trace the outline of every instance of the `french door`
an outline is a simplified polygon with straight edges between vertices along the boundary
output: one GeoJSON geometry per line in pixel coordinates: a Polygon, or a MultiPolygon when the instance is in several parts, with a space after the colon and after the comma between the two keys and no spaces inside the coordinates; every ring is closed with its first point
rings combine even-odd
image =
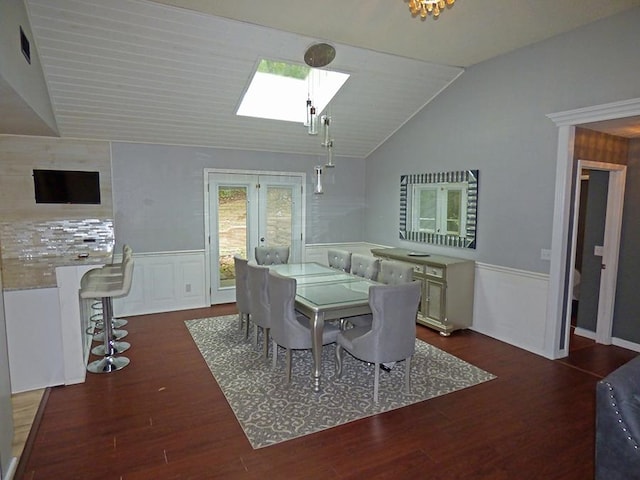
{"type": "Polygon", "coordinates": [[[235,172],[206,170],[208,189],[208,255],[209,259],[211,304],[227,303],[235,301],[235,275],[233,257],[237,254],[250,260],[254,259],[255,246],[267,246],[286,245],[290,247],[290,262],[299,262],[302,258],[304,207],[302,191],[304,183],[304,175],[251,172],[235,172]]]}

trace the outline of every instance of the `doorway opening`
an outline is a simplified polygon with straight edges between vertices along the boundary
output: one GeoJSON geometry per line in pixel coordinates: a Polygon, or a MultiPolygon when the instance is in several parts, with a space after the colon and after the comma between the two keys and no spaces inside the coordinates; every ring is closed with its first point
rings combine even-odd
{"type": "MultiPolygon", "coordinates": [[[[574,168],[573,156],[576,125],[603,123],[618,119],[633,119],[640,116],[640,98],[551,114],[547,116],[558,126],[558,147],[557,154],[555,200],[551,248],[551,258],[545,334],[545,356],[552,359],[562,358],[568,356],[568,337],[570,322],[567,317],[567,311],[570,306],[572,284],[573,280],[571,254],[571,232],[573,208],[572,187],[574,168]]],[[[608,299],[613,303],[613,297],[608,299]]],[[[596,335],[604,333],[600,331],[596,335]]]]}
{"type": "Polygon", "coordinates": [[[579,334],[603,344],[611,344],[616,283],[626,173],[626,166],[592,161],[578,160],[575,170],[574,204],[568,289],[566,297],[572,299],[565,318],[567,345],[571,339],[571,328],[575,327],[579,334]]]}

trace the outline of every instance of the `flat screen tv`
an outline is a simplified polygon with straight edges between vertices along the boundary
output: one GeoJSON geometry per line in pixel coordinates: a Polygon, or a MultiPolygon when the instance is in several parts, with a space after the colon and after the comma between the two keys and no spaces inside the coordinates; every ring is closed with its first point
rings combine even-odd
{"type": "Polygon", "coordinates": [[[34,169],[33,173],[36,203],[79,204],[101,204],[99,172],[91,171],[47,170],[34,169]]]}

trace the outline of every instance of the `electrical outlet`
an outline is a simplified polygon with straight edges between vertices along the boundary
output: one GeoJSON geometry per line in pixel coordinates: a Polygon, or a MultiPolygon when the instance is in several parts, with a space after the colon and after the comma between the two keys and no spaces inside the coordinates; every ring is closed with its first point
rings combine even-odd
{"type": "Polygon", "coordinates": [[[541,254],[540,258],[543,260],[550,260],[551,258],[551,250],[549,249],[541,249],[541,254]]]}
{"type": "Polygon", "coordinates": [[[185,285],[185,291],[186,293],[190,293],[191,291],[191,284],[189,283],[185,285]]]}

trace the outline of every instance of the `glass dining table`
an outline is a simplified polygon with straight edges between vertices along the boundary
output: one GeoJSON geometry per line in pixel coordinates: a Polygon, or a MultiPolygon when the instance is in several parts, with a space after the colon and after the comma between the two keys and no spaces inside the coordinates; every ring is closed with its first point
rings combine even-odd
{"type": "Polygon", "coordinates": [[[312,378],[314,391],[319,392],[321,387],[322,357],[322,334],[325,322],[363,314],[371,313],[368,301],[368,288],[379,283],[316,263],[302,263],[300,264],[290,264],[272,265],[268,267],[281,275],[295,278],[297,282],[295,308],[306,316],[311,319],[312,349],[313,364],[312,371],[312,378]]]}

